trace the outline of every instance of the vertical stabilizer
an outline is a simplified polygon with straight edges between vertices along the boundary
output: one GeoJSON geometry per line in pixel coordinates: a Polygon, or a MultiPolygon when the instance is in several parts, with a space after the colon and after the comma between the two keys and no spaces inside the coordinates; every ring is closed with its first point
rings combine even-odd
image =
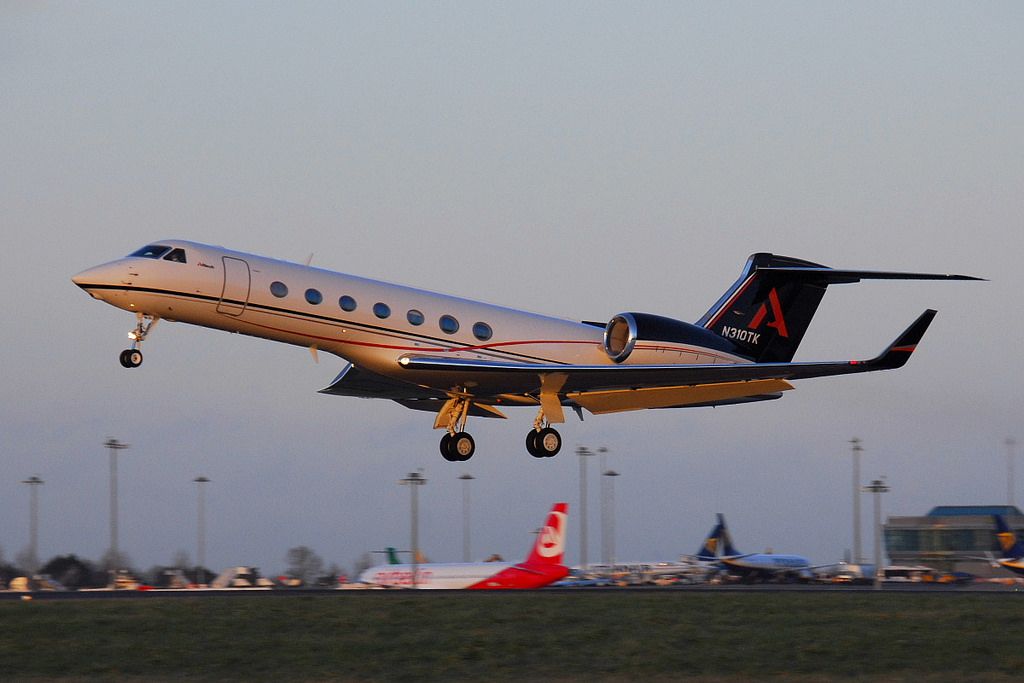
{"type": "Polygon", "coordinates": [[[720,542],[721,554],[727,557],[742,555],[733,545],[730,533],[725,522],[723,514],[718,513],[718,521],[720,528],[720,542]]]}
{"type": "Polygon", "coordinates": [[[719,301],[696,323],[732,341],[742,354],[757,362],[787,362],[791,361],[825,293],[828,281],[807,275],[825,267],[808,261],[765,253],[757,253],[750,256],[740,277],[719,301]]]}
{"type": "Polygon", "coordinates": [[[719,520],[704,540],[699,550],[695,555],[696,558],[703,561],[712,561],[718,559],[719,541],[722,531],[723,523],[719,514],[719,520]]]}
{"type": "Polygon", "coordinates": [[[531,565],[561,565],[564,558],[568,503],[555,503],[547,517],[544,525],[537,534],[535,543],[524,564],[531,565]]]}
{"type": "Polygon", "coordinates": [[[1017,533],[1010,529],[1002,515],[994,515],[996,527],[997,549],[1003,558],[1020,558],[1024,557],[1024,545],[1018,537],[1017,533]]]}

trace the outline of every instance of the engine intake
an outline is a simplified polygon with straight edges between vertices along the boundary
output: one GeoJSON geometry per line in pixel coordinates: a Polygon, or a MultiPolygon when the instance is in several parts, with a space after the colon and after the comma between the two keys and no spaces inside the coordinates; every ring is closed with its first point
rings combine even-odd
{"type": "Polygon", "coordinates": [[[624,362],[630,355],[639,341],[650,342],[666,342],[690,345],[732,353],[736,352],[735,345],[723,337],[700,326],[667,317],[644,313],[626,312],[614,316],[606,325],[603,340],[603,348],[610,359],[616,363],[624,362]]]}

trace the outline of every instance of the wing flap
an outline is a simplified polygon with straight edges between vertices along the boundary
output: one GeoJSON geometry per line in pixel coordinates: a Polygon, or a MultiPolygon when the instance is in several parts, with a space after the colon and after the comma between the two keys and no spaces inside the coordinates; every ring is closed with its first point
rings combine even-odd
{"type": "Polygon", "coordinates": [[[657,408],[680,407],[702,404],[710,404],[785,391],[795,388],[785,380],[755,380],[751,381],[698,385],[581,392],[570,393],[566,396],[592,413],[599,414],[657,408]]]}

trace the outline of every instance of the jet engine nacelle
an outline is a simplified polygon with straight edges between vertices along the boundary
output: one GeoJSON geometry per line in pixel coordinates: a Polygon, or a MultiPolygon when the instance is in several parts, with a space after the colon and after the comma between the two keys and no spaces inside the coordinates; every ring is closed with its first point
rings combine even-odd
{"type": "Polygon", "coordinates": [[[692,345],[735,353],[735,347],[730,341],[711,331],[690,323],[658,315],[633,312],[625,312],[615,316],[607,323],[603,339],[603,347],[610,359],[619,364],[626,360],[639,342],[671,343],[692,345]]]}

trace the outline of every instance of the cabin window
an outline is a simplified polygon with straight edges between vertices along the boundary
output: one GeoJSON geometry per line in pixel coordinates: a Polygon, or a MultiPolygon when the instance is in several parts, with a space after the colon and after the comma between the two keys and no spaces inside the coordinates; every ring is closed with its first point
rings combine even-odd
{"type": "Polygon", "coordinates": [[[339,305],[342,310],[349,312],[356,310],[357,306],[356,300],[352,297],[348,295],[344,295],[339,298],[339,305]]]}
{"type": "Polygon", "coordinates": [[[162,245],[149,245],[130,254],[131,257],[141,257],[145,258],[158,259],[171,250],[171,247],[162,245]]]}
{"type": "Polygon", "coordinates": [[[282,298],[288,295],[288,288],[283,282],[277,281],[273,281],[270,286],[270,290],[273,295],[278,298],[282,298]]]}
{"type": "Polygon", "coordinates": [[[459,328],[459,324],[456,318],[447,314],[440,317],[439,321],[439,325],[442,331],[448,334],[453,334],[457,332],[459,328]]]}
{"type": "Polygon", "coordinates": [[[472,331],[474,335],[478,340],[485,341],[489,340],[493,334],[491,327],[486,323],[482,322],[478,322],[473,325],[472,331]]]}
{"type": "Polygon", "coordinates": [[[313,305],[319,305],[322,301],[322,295],[317,289],[310,288],[305,291],[305,298],[307,302],[313,305]]]}
{"type": "Polygon", "coordinates": [[[416,309],[412,309],[407,312],[407,319],[409,323],[415,326],[418,326],[423,324],[425,320],[423,313],[416,309]]]}
{"type": "Polygon", "coordinates": [[[186,256],[184,249],[179,248],[175,248],[168,253],[163,259],[164,260],[181,263],[187,263],[186,256]]]}
{"type": "Polygon", "coordinates": [[[388,305],[380,302],[374,304],[373,309],[374,314],[379,318],[384,319],[389,317],[391,313],[391,309],[388,305]]]}

